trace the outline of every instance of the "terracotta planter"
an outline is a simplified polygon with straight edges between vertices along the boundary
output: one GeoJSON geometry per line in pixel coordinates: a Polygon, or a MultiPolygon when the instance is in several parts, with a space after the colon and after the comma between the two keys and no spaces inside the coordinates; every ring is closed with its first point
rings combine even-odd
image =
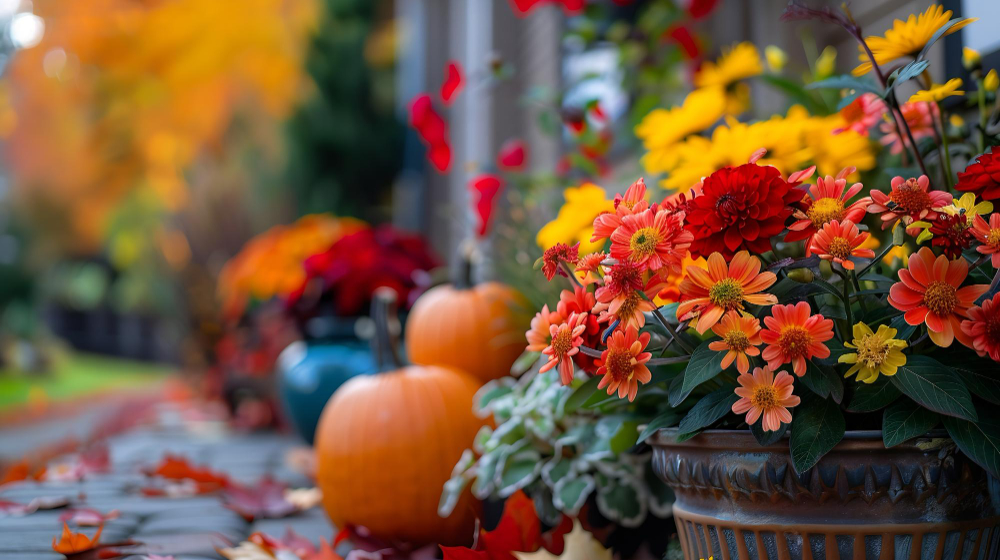
{"type": "Polygon", "coordinates": [[[797,476],[792,467],[787,438],[769,447],[760,447],[749,431],[710,430],[682,443],[676,443],[676,430],[663,430],[652,439],[654,471],[675,491],[674,516],[686,560],[708,559],[723,560],[996,560],[1000,555],[1000,486],[984,470],[958,452],[947,437],[916,439],[888,450],[884,448],[880,432],[848,432],[844,439],[813,468],[797,476]]]}

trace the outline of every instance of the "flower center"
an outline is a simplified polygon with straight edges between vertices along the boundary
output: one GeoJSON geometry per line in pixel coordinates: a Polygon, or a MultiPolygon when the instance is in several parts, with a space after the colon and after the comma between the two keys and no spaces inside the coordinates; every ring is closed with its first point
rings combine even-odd
{"type": "Polygon", "coordinates": [[[632,236],[630,240],[630,248],[634,257],[647,257],[653,254],[661,239],[660,233],[655,228],[649,227],[645,227],[636,231],[632,236]]]}
{"type": "Polygon", "coordinates": [[[740,205],[735,196],[729,193],[725,193],[718,198],[716,204],[717,210],[729,215],[733,215],[740,212],[740,205]]]}
{"type": "Polygon", "coordinates": [[[835,237],[830,242],[828,246],[828,253],[834,257],[842,260],[846,260],[851,255],[852,249],[851,243],[843,237],[835,237]]]}
{"type": "Polygon", "coordinates": [[[573,348],[573,340],[571,328],[565,327],[560,328],[554,337],[552,338],[551,345],[554,355],[563,356],[573,348]]]}
{"type": "Polygon", "coordinates": [[[840,220],[843,218],[844,210],[843,202],[835,198],[825,197],[817,200],[809,207],[807,214],[815,227],[820,227],[834,220],[840,220]]]}
{"type": "Polygon", "coordinates": [[[726,333],[724,340],[730,349],[737,352],[743,352],[750,347],[749,337],[741,330],[734,329],[726,333]]]}
{"type": "Polygon", "coordinates": [[[987,238],[987,244],[995,247],[996,246],[1000,245],[1000,229],[991,229],[987,238]]]}
{"type": "Polygon", "coordinates": [[[876,368],[882,365],[889,353],[889,345],[887,341],[873,334],[868,334],[855,341],[857,350],[858,361],[862,362],[870,368],[876,368]]]}
{"type": "Polygon", "coordinates": [[[992,345],[1000,344],[1000,315],[994,314],[986,320],[986,336],[992,345]]]}
{"type": "Polygon", "coordinates": [[[622,303],[617,312],[616,317],[624,321],[634,315],[641,299],[637,292],[633,291],[619,296],[622,300],[622,303]]]}
{"type": "Polygon", "coordinates": [[[778,343],[786,355],[792,357],[804,355],[812,341],[812,337],[808,330],[801,326],[793,325],[784,328],[779,336],[778,343]]]}
{"type": "Polygon", "coordinates": [[[621,382],[631,378],[633,371],[631,353],[626,350],[620,350],[610,349],[605,363],[608,372],[614,380],[621,382]]]}
{"type": "Polygon", "coordinates": [[[919,187],[916,179],[911,178],[891,191],[889,197],[891,201],[908,213],[917,213],[930,207],[931,202],[930,195],[919,187]]]}
{"type": "Polygon", "coordinates": [[[712,303],[721,307],[727,310],[738,309],[742,309],[742,302],[744,295],[744,291],[742,285],[733,278],[726,278],[712,285],[709,294],[709,298],[712,303]]]}
{"type": "Polygon", "coordinates": [[[947,282],[937,280],[931,282],[927,287],[923,297],[924,305],[934,314],[940,316],[946,316],[952,313],[958,303],[957,292],[956,288],[947,282]]]}
{"type": "Polygon", "coordinates": [[[752,405],[763,410],[769,410],[778,407],[778,394],[773,385],[759,385],[754,388],[750,400],[752,405]]]}

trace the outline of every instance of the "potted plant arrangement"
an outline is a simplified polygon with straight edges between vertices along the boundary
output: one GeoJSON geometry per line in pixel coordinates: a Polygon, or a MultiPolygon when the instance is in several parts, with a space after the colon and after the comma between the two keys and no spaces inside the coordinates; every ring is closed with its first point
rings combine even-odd
{"type": "Polygon", "coordinates": [[[470,485],[475,496],[501,498],[523,489],[534,498],[538,511],[578,514],[592,495],[600,512],[626,526],[649,513],[665,516],[670,496],[649,473],[654,473],[675,494],[672,510],[684,558],[994,558],[998,552],[1000,449],[1000,382],[1000,217],[990,201],[1000,197],[1000,165],[992,154],[997,138],[997,71],[983,72],[974,52],[965,53],[976,90],[966,97],[960,80],[932,83],[926,52],[937,40],[971,23],[936,6],[895,24],[883,37],[865,38],[848,9],[815,9],[793,2],[783,17],[836,23],[859,41],[862,63],[851,76],[820,76],[804,88],[789,86],[804,103],[764,122],[739,123],[740,85],[763,70],[755,46],[739,45],[695,76],[696,89],[676,108],[652,111],[636,130],[648,151],[642,163],[676,192],[654,203],[642,178],[614,198],[609,210],[599,200],[585,252],[574,242],[550,244],[538,263],[546,279],[568,282],[557,304],[540,309],[528,334],[523,377],[493,381],[476,395],[480,413],[491,414],[497,425],[483,428],[445,486],[442,512],[470,485]],[[976,113],[978,124],[968,125],[958,114],[976,113]],[[917,91],[901,103],[904,88],[917,91]]]}

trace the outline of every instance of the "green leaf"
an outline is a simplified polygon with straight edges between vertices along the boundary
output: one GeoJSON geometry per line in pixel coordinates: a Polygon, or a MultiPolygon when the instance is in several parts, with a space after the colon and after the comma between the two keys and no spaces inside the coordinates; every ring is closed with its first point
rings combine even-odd
{"type": "Polygon", "coordinates": [[[815,364],[811,361],[807,361],[807,368],[806,372],[799,380],[812,391],[821,397],[825,398],[832,397],[835,402],[839,403],[843,400],[844,392],[844,385],[839,375],[828,367],[815,364]]]}
{"type": "Polygon", "coordinates": [[[713,351],[709,347],[710,341],[705,341],[698,346],[693,353],[684,374],[681,390],[670,394],[670,402],[671,406],[677,406],[699,385],[714,378],[723,371],[721,364],[726,352],[713,351]]]}
{"type": "Polygon", "coordinates": [[[900,340],[909,340],[916,330],[916,327],[905,322],[904,315],[899,315],[892,320],[889,324],[889,327],[897,330],[896,338],[900,340]]]}
{"type": "Polygon", "coordinates": [[[508,497],[518,490],[525,487],[536,479],[542,466],[540,453],[532,449],[527,449],[513,454],[504,461],[502,471],[498,473],[495,483],[497,487],[497,494],[501,497],[508,497]]]}
{"type": "Polygon", "coordinates": [[[915,60],[895,71],[889,76],[888,81],[893,88],[904,82],[908,81],[920,75],[929,66],[929,62],[925,60],[915,60]]]}
{"type": "Polygon", "coordinates": [[[672,427],[676,424],[680,416],[679,413],[673,410],[669,410],[655,418],[647,424],[638,437],[636,443],[642,443],[662,428],[672,427]]]}
{"type": "Polygon", "coordinates": [[[991,403],[1000,405],[1000,374],[995,363],[980,359],[969,361],[966,356],[967,363],[961,366],[952,366],[951,368],[964,382],[970,393],[991,403]]]}
{"type": "Polygon", "coordinates": [[[573,516],[577,515],[589,496],[595,488],[595,483],[593,477],[588,474],[584,474],[578,477],[565,477],[558,481],[553,490],[553,501],[557,508],[567,515],[573,516]]]}
{"type": "MultiPolygon", "coordinates": [[[[765,431],[762,427],[762,419],[749,427],[752,434],[753,434],[759,445],[764,446],[770,445],[780,440],[786,433],[788,425],[783,423],[777,431],[765,431]]],[[[792,409],[793,421],[794,423],[794,409],[792,409]]]]}
{"type": "Polygon", "coordinates": [[[625,452],[637,443],[638,429],[637,431],[638,423],[633,420],[629,420],[622,423],[621,427],[610,440],[610,448],[613,453],[618,454],[625,452]]]}
{"type": "Polygon", "coordinates": [[[489,382],[477,391],[475,396],[478,410],[482,412],[489,412],[491,403],[497,399],[506,395],[510,394],[513,390],[512,384],[508,383],[504,383],[499,380],[495,380],[489,382]]]}
{"type": "Polygon", "coordinates": [[[805,300],[808,296],[827,292],[816,283],[802,283],[786,277],[777,282],[768,292],[774,295],[782,302],[792,302],[805,300]]]}
{"type": "Polygon", "coordinates": [[[853,352],[853,350],[845,348],[841,341],[834,338],[825,343],[831,353],[829,357],[815,360],[820,365],[837,367],[838,363],[839,357],[844,354],[853,352]]]}
{"type": "Polygon", "coordinates": [[[944,417],[943,422],[946,429],[963,453],[985,469],[995,478],[1000,478],[1000,422],[993,418],[972,422],[950,417],[944,417]]]}
{"type": "Polygon", "coordinates": [[[832,89],[842,89],[855,90],[872,93],[882,98],[883,92],[871,83],[852,76],[845,74],[810,83],[805,86],[806,90],[827,88],[832,89]]]}
{"type": "Polygon", "coordinates": [[[844,418],[838,405],[831,400],[814,397],[806,399],[798,406],[791,427],[790,448],[794,469],[800,474],[812,467],[831,449],[842,440],[846,426],[844,418]]]}
{"type": "Polygon", "coordinates": [[[859,413],[872,412],[881,409],[893,402],[901,396],[900,390],[885,376],[880,376],[872,384],[860,383],[856,384],[854,394],[846,410],[859,413]]]}
{"type": "Polygon", "coordinates": [[[789,97],[806,106],[812,114],[819,112],[816,102],[798,82],[774,75],[763,74],[757,77],[766,83],[785,93],[789,97]]]}
{"type": "Polygon", "coordinates": [[[648,502],[642,482],[630,476],[615,478],[598,475],[596,480],[597,486],[597,502],[600,512],[606,517],[624,527],[637,527],[645,517],[648,509],[648,502]]]}
{"type": "Polygon", "coordinates": [[[573,390],[571,394],[566,401],[563,407],[564,413],[571,413],[582,407],[592,396],[598,392],[598,386],[601,380],[600,376],[595,376],[588,379],[581,385],[573,390]]]}
{"type": "Polygon", "coordinates": [[[888,448],[893,447],[910,439],[926,434],[939,423],[939,417],[936,413],[930,412],[909,399],[901,399],[884,410],[882,427],[884,444],[888,448]]]}
{"type": "Polygon", "coordinates": [[[572,466],[572,462],[569,458],[561,457],[550,458],[542,467],[540,473],[542,480],[547,484],[553,487],[564,477],[570,472],[572,466]]]}
{"type": "Polygon", "coordinates": [[[957,417],[973,421],[978,418],[968,390],[959,378],[952,373],[950,369],[929,357],[922,355],[910,355],[907,359],[907,363],[899,368],[897,374],[891,377],[892,382],[904,394],[926,408],[945,415],[957,417]]]}
{"type": "Polygon", "coordinates": [[[517,377],[529,370],[538,360],[542,352],[524,351],[517,359],[511,367],[510,374],[517,377]]]}
{"type": "Polygon", "coordinates": [[[731,412],[731,408],[739,398],[733,391],[733,387],[723,387],[701,398],[690,410],[680,423],[679,429],[681,435],[692,433],[711,425],[731,412]]]}

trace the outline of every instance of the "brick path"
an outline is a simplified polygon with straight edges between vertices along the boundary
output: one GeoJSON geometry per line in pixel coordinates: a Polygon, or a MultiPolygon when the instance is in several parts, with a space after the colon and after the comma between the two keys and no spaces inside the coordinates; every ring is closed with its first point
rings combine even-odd
{"type": "MultiPolygon", "coordinates": [[[[164,409],[159,412],[160,421],[157,425],[139,428],[108,440],[111,462],[111,473],[91,476],[80,482],[25,482],[7,485],[0,489],[0,499],[24,503],[39,497],[86,497],[79,505],[94,508],[104,513],[117,508],[121,516],[106,523],[100,542],[111,542],[130,538],[146,544],[145,553],[176,556],[178,560],[219,559],[214,547],[239,542],[256,530],[279,538],[289,528],[315,542],[322,536],[330,541],[335,531],[319,507],[288,518],[256,521],[252,524],[225,507],[217,496],[211,495],[184,498],[146,497],[135,491],[145,478],[140,472],[141,467],[155,466],[166,453],[182,455],[195,465],[206,465],[214,470],[224,472],[237,482],[253,483],[266,473],[293,487],[312,487],[312,482],[283,465],[288,449],[301,444],[293,437],[274,434],[226,434],[222,428],[193,432],[177,421],[175,411],[164,409]]],[[[64,557],[52,552],[51,541],[62,530],[58,519],[62,510],[37,511],[24,517],[0,517],[0,560],[56,560],[64,557]]],[[[0,433],[0,448],[14,440],[8,434],[0,433]]],[[[97,528],[75,528],[92,536],[97,528]]],[[[145,556],[132,556],[136,560],[145,556]]]]}

